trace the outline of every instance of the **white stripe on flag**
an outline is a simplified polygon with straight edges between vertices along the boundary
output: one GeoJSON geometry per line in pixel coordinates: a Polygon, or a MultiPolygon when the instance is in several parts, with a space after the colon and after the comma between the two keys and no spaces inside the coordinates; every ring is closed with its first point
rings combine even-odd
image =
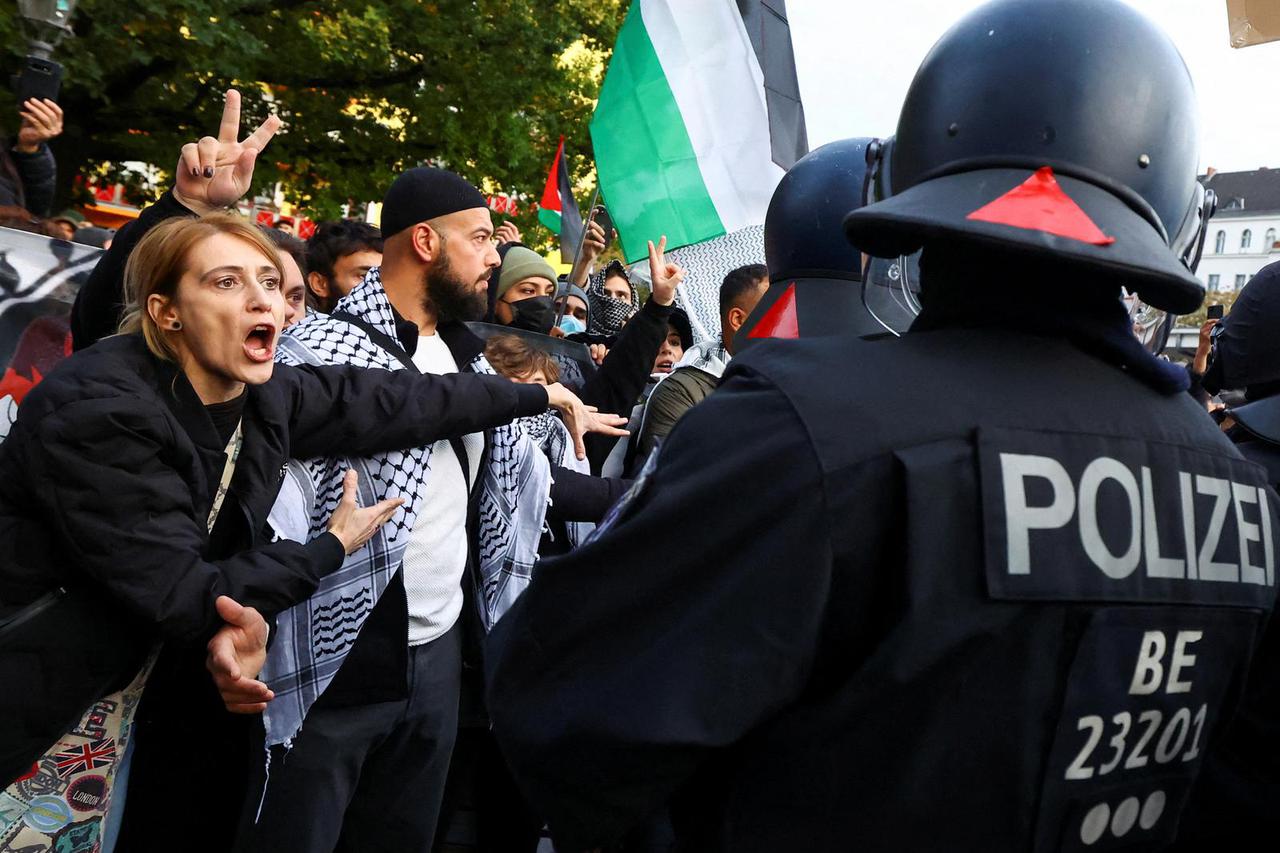
{"type": "Polygon", "coordinates": [[[643,20],[681,114],[711,200],[727,232],[762,223],[770,199],[784,171],[773,162],[762,73],[734,0],[640,0],[643,20]]]}

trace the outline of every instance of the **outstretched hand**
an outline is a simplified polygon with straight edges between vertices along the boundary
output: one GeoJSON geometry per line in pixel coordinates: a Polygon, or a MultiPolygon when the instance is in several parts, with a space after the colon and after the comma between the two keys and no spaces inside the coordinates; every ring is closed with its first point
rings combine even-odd
{"type": "Polygon", "coordinates": [[[358,474],[353,468],[344,473],[342,498],[330,519],[328,530],[342,542],[345,553],[349,555],[360,549],[394,514],[405,502],[403,498],[392,498],[384,499],[369,507],[360,507],[357,502],[358,474]]]}
{"type": "Polygon", "coordinates": [[[226,208],[234,204],[249,191],[256,158],[281,126],[281,121],[274,113],[243,141],[239,141],[241,97],[236,89],[226,91],[223,113],[217,138],[206,136],[195,142],[184,145],[176,168],[173,192],[176,199],[191,211],[203,214],[226,208]]]}
{"type": "Polygon", "coordinates": [[[674,303],[677,285],[684,279],[685,270],[677,264],[667,261],[665,257],[666,238],[664,234],[656,247],[652,241],[648,241],[650,275],[651,283],[651,297],[660,305],[667,306],[674,303]]]}
{"type": "Polygon", "coordinates": [[[616,415],[599,413],[595,407],[586,406],[577,396],[558,382],[546,386],[549,406],[558,411],[573,440],[577,459],[582,460],[586,459],[585,434],[592,432],[607,435],[620,436],[629,434],[626,430],[619,428],[627,423],[627,419],[616,415]]]}
{"type": "Polygon", "coordinates": [[[274,697],[272,691],[256,678],[265,663],[267,642],[269,634],[267,623],[254,608],[245,607],[227,596],[220,596],[215,603],[218,614],[226,623],[208,643],[206,666],[212,676],[227,710],[233,713],[252,714],[262,712],[274,697]]]}

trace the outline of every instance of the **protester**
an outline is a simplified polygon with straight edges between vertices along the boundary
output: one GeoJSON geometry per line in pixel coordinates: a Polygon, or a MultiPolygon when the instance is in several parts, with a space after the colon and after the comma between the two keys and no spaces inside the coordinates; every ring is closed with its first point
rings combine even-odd
{"type": "MultiPolygon", "coordinates": [[[[214,759],[202,771],[208,808],[200,838],[183,842],[187,849],[226,849],[247,778],[233,769],[252,747],[243,728],[204,720],[203,701],[217,701],[203,668],[204,645],[222,622],[214,601],[224,594],[249,607],[272,613],[310,595],[318,581],[364,544],[401,503],[395,496],[357,510],[354,477],[343,482],[343,497],[322,534],[308,543],[263,541],[257,531],[277,485],[273,474],[289,455],[392,448],[542,410],[545,391],[517,395],[511,385],[477,377],[421,377],[337,368],[273,368],[272,356],[285,315],[279,257],[260,231],[234,216],[165,221],[133,249],[126,275],[131,304],[120,334],[65,361],[28,395],[0,452],[0,525],[4,526],[3,597],[10,615],[59,586],[68,590],[47,609],[36,609],[19,636],[6,637],[5,660],[42,662],[24,670],[39,682],[20,683],[23,670],[11,666],[0,775],[12,780],[46,748],[67,734],[89,707],[139,674],[153,642],[166,639],[165,656],[192,666],[169,682],[162,661],[152,673],[138,718],[129,805],[146,816],[147,831],[125,824],[122,849],[150,849],[184,824],[179,807],[167,819],[168,798],[180,797],[169,761],[161,778],[150,778],[147,755],[184,742],[189,756],[214,759]],[[466,395],[476,399],[472,406],[445,405],[466,395]]],[[[121,753],[129,733],[116,726],[121,753]]]]}
{"type": "Polygon", "coordinates": [[[556,308],[559,313],[563,308],[563,315],[560,324],[561,330],[568,336],[585,332],[588,326],[589,320],[588,298],[586,292],[579,287],[566,281],[561,283],[558,290],[556,300],[556,308]]]}
{"type": "Polygon", "coordinates": [[[516,382],[540,384],[544,385],[556,382],[559,378],[559,369],[554,359],[546,353],[536,349],[520,338],[512,335],[504,336],[493,336],[486,342],[484,353],[487,360],[497,373],[516,382]]]}
{"type": "Polygon", "coordinates": [[[621,262],[614,260],[607,265],[604,271],[591,278],[586,287],[590,316],[590,321],[585,335],[574,337],[586,343],[601,344],[610,347],[627,322],[639,309],[638,294],[621,262]]]}
{"type": "MultiPolygon", "coordinates": [[[[306,604],[282,614],[263,677],[279,689],[266,718],[267,747],[276,749],[258,820],[244,831],[239,850],[329,850],[345,845],[366,849],[428,849],[433,838],[457,727],[464,605],[470,586],[487,628],[528,583],[548,501],[555,497],[549,462],[515,424],[453,433],[391,454],[354,458],[352,449],[307,460],[309,479],[304,485],[324,507],[347,466],[362,470],[374,492],[394,488],[407,500],[386,535],[346,565],[306,604]],[[473,512],[479,529],[467,529],[473,512]]],[[[316,315],[288,331],[279,354],[287,363],[339,363],[403,374],[493,374],[481,355],[483,344],[464,324],[484,313],[489,276],[498,263],[487,201],[471,184],[444,169],[421,167],[406,171],[389,187],[382,207],[383,262],[327,316],[316,315]]],[[[571,425],[570,454],[584,455],[579,435],[584,427],[615,433],[612,416],[594,416],[561,387],[502,382],[535,398],[547,396],[571,425]]],[[[469,407],[460,397],[449,409],[469,407]]]]}
{"type": "Polygon", "coordinates": [[[532,250],[520,244],[508,243],[500,253],[501,263],[495,274],[496,286],[491,297],[493,318],[496,323],[541,334],[552,334],[555,324],[555,310],[553,298],[557,285],[556,274],[546,260],[532,250]]]}
{"type": "Polygon", "coordinates": [[[47,143],[61,134],[63,129],[63,115],[60,106],[52,100],[31,98],[20,105],[19,112],[21,123],[13,145],[0,144],[0,207],[20,207],[39,217],[48,216],[54,198],[56,178],[56,163],[47,143]]]}
{"type": "MultiPolygon", "coordinates": [[[[209,765],[207,800],[216,820],[208,821],[198,843],[213,851],[229,849],[250,773],[262,755],[258,721],[234,718],[225,711],[204,668],[205,652],[203,644],[167,644],[150,678],[138,716],[139,733],[130,774],[130,794],[120,838],[121,849],[160,849],[183,831],[184,810],[174,799],[182,794],[173,784],[168,745],[184,742],[191,762],[209,765]]],[[[555,387],[511,394],[509,384],[459,377],[439,380],[438,392],[412,402],[433,407],[428,414],[404,408],[394,392],[374,400],[330,383],[325,392],[349,395],[340,401],[326,400],[325,425],[342,436],[351,417],[371,417],[377,422],[358,428],[359,438],[321,445],[303,445],[300,455],[353,451],[359,447],[388,451],[418,441],[465,433],[465,427],[503,423],[517,416],[545,411],[546,403],[536,404],[537,395],[549,395],[557,405],[581,409],[577,399],[555,387]],[[359,415],[345,415],[346,403],[359,407],[359,415]],[[459,393],[457,382],[473,389],[459,393]],[[504,389],[496,396],[489,392],[496,386],[504,389]]],[[[125,259],[152,229],[173,229],[194,212],[211,214],[237,201],[248,190],[255,158],[279,125],[273,116],[242,142],[238,142],[239,96],[234,90],[228,92],[219,139],[184,147],[173,189],[139,217],[124,239],[113,246],[79,295],[78,305],[108,305],[118,298],[120,285],[99,272],[126,269],[125,259]]],[[[289,442],[278,438],[271,441],[266,460],[254,461],[255,492],[238,501],[244,516],[226,534],[237,548],[260,541],[289,442]]],[[[242,602],[275,612],[311,594],[318,577],[299,576],[293,594],[263,602],[242,602]]],[[[358,372],[357,390],[386,376],[358,372]]],[[[281,299],[282,315],[277,332],[294,312],[281,299]]],[[[366,477],[362,499],[369,503],[373,493],[366,477]]],[[[322,540],[323,525],[303,541],[322,540]]],[[[200,315],[186,323],[199,325],[200,315]]],[[[85,315],[98,324],[102,318],[85,315]]],[[[238,498],[235,482],[230,493],[238,498]]]]}
{"type": "Polygon", "coordinates": [[[667,324],[667,331],[651,368],[651,376],[664,376],[672,372],[678,362],[683,358],[685,351],[693,346],[691,323],[683,309],[673,308],[667,324]]]}
{"type": "Polygon", "coordinates": [[[279,229],[260,226],[264,234],[278,250],[281,258],[283,275],[282,292],[290,314],[285,323],[286,328],[304,319],[307,313],[307,306],[305,277],[306,261],[306,245],[295,237],[279,229]]]}
{"type": "Polygon", "coordinates": [[[383,245],[382,235],[377,228],[365,222],[346,220],[321,222],[308,240],[306,264],[299,264],[306,269],[307,285],[315,310],[329,314],[336,302],[362,283],[369,270],[381,264],[383,245]]]}
{"type": "Polygon", "coordinates": [[[636,445],[635,458],[641,462],[647,459],[658,441],[665,437],[684,413],[707,397],[716,387],[734,352],[734,337],[770,286],[767,269],[762,265],[756,264],[737,268],[726,275],[719,292],[721,340],[700,345],[687,353],[670,376],[658,384],[647,400],[636,445]]]}
{"type": "Polygon", "coordinates": [[[1156,848],[1173,840],[1185,792],[1232,715],[1249,658],[1277,591],[1271,575],[1242,565],[1274,546],[1279,523],[1262,473],[1242,461],[1185,393],[1186,373],[1154,358],[1132,337],[1122,284],[1153,306],[1182,314],[1198,307],[1204,288],[1182,261],[1203,227],[1203,188],[1197,183],[1195,96],[1185,64],[1165,35],[1119,0],[1053,4],[997,0],[961,19],[929,53],[910,87],[893,144],[876,155],[891,178],[890,195],[850,214],[844,224],[854,246],[882,258],[922,251],[923,312],[905,337],[867,343],[851,336],[763,343],[733,361],[717,391],[681,419],[629,495],[588,545],[547,564],[487,639],[488,703],[503,754],[563,852],[605,847],[669,800],[681,850],[987,850],[1156,848]],[[1247,525],[1231,518],[1214,544],[1182,515],[1206,513],[1230,491],[1254,509],[1247,525]],[[1191,554],[1215,547],[1223,583],[1185,574],[1191,554]],[[1074,80],[1106,80],[1080,98],[1074,80]],[[1199,497],[1186,492],[1179,477],[1203,483],[1199,497]],[[1156,101],[1134,101],[1133,92],[1161,92],[1156,101]]]}

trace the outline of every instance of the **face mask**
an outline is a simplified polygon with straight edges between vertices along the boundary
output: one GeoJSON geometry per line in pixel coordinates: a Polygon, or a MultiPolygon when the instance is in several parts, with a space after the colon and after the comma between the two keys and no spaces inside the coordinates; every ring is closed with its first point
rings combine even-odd
{"type": "Polygon", "coordinates": [[[552,298],[548,296],[543,296],[525,299],[509,304],[514,316],[510,325],[514,328],[548,335],[555,322],[555,316],[556,312],[552,298]]]}
{"type": "Polygon", "coordinates": [[[576,317],[566,314],[561,320],[560,327],[567,335],[585,332],[586,328],[585,324],[576,317]]]}

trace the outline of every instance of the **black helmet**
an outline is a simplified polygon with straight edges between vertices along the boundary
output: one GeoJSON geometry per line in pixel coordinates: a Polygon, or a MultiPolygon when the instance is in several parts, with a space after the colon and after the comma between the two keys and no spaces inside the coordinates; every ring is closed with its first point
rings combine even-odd
{"type": "Polygon", "coordinates": [[[735,351],[740,352],[757,340],[778,337],[808,337],[838,334],[867,334],[884,330],[861,308],[861,253],[845,239],[842,225],[846,213],[862,204],[867,167],[867,148],[875,141],[870,138],[855,138],[831,142],[816,149],[795,163],[777,185],[766,213],[764,232],[765,259],[772,284],[735,337],[735,351]]]}
{"type": "Polygon", "coordinates": [[[872,153],[882,174],[871,182],[884,199],[850,214],[844,222],[849,239],[870,254],[886,258],[910,253],[935,237],[962,238],[1108,272],[1155,307],[1181,312],[1196,310],[1205,291],[1191,272],[1212,203],[1197,180],[1198,119],[1193,84],[1182,58],[1168,37],[1147,19],[1118,0],[995,0],[966,16],[940,39],[921,64],[906,97],[894,141],[872,153]]]}

